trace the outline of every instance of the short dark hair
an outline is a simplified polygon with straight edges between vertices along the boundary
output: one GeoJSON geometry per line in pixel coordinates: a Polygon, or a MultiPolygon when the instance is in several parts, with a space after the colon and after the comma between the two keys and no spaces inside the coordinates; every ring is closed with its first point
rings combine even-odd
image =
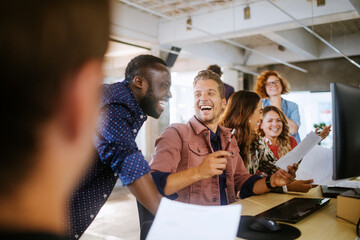
{"type": "Polygon", "coordinates": [[[193,82],[193,86],[195,86],[198,81],[201,80],[206,80],[210,79],[215,81],[218,85],[218,89],[220,93],[220,96],[222,99],[225,98],[225,88],[224,84],[220,78],[220,76],[212,71],[210,70],[203,70],[199,71],[193,82]]]}
{"type": "Polygon", "coordinates": [[[220,78],[222,76],[222,72],[220,66],[219,66],[215,64],[213,65],[211,65],[207,67],[207,70],[210,70],[214,72],[219,75],[220,78]]]}
{"type": "Polygon", "coordinates": [[[43,126],[56,112],[60,103],[60,99],[65,87],[72,78],[71,76],[87,61],[94,59],[102,59],[107,48],[109,36],[109,4],[107,0],[58,0],[54,1],[42,0],[33,1],[23,0],[0,2],[0,26],[1,30],[0,43],[0,55],[3,60],[0,65],[2,77],[2,93],[0,97],[0,110],[2,114],[0,125],[0,150],[1,154],[0,169],[0,196],[15,189],[15,185],[23,180],[25,175],[31,170],[33,156],[39,148],[38,144],[43,126]]]}
{"type": "Polygon", "coordinates": [[[146,54],[144,55],[140,55],[132,59],[128,64],[125,71],[125,80],[128,84],[129,83],[137,76],[142,76],[147,77],[147,71],[149,68],[154,69],[160,69],[158,65],[159,64],[163,65],[167,67],[167,65],[165,61],[158,57],[151,55],[146,54]]]}

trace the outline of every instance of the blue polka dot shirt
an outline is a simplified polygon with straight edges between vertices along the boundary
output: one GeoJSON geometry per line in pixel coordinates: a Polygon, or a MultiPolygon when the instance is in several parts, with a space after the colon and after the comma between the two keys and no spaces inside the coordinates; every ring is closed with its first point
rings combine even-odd
{"type": "Polygon", "coordinates": [[[100,105],[100,115],[98,123],[98,131],[95,139],[96,157],[94,162],[89,170],[83,177],[79,186],[73,194],[69,204],[69,218],[67,223],[69,232],[68,239],[78,239],[94,219],[101,208],[108,198],[113,189],[117,179],[119,177],[123,185],[128,185],[150,171],[150,167],[136,144],[135,139],[141,127],[147,118],[138,104],[127,83],[124,81],[117,83],[104,85],[100,105]]]}
{"type": "Polygon", "coordinates": [[[105,85],[101,101],[101,112],[98,125],[98,132],[95,145],[101,161],[105,164],[110,166],[116,174],[117,173],[123,185],[128,185],[151,170],[142,153],[138,148],[135,139],[141,127],[147,118],[140,107],[126,82],[114,83],[116,84],[105,85]]]}

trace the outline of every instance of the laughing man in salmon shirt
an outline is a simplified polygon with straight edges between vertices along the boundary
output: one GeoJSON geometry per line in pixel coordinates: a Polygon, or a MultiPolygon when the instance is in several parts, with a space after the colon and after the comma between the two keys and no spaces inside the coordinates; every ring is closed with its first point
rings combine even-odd
{"type": "Polygon", "coordinates": [[[231,129],[223,127],[218,124],[219,118],[226,105],[224,86],[218,75],[209,70],[203,70],[198,73],[194,80],[193,87],[195,116],[183,125],[179,123],[170,125],[156,141],[154,153],[150,164],[153,178],[160,193],[168,198],[187,203],[202,205],[227,205],[236,201],[236,196],[239,192],[242,199],[257,194],[268,192],[273,188],[291,183],[295,177],[296,166],[288,166],[288,171],[281,169],[266,179],[256,175],[250,175],[245,167],[240,155],[236,141],[233,139],[227,147],[231,134],[231,129]]]}

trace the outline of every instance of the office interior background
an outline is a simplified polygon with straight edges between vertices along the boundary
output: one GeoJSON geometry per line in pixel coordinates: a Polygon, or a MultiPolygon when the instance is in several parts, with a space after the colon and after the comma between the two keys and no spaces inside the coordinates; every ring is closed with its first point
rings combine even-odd
{"type": "MultiPolygon", "coordinates": [[[[167,59],[175,60],[171,67],[172,79],[172,99],[159,120],[148,118],[138,135],[137,144],[149,162],[153,152],[155,140],[171,122],[186,122],[193,114],[192,82],[197,72],[212,64],[218,64],[224,73],[222,77],[223,81],[231,85],[237,90],[245,89],[252,90],[258,74],[267,69],[275,70],[288,80],[291,86],[291,93],[282,97],[296,102],[299,106],[301,121],[299,132],[302,138],[309,132],[314,130],[313,125],[320,122],[331,123],[331,105],[330,82],[337,82],[360,87],[360,0],[112,0],[111,39],[109,49],[105,59],[105,83],[123,81],[126,64],[134,57],[140,54],[152,54],[167,59]]],[[[139,226],[135,199],[120,183],[93,223],[82,238],[87,240],[104,239],[139,239],[139,226]]],[[[329,148],[333,147],[331,134],[322,144],[329,148]]]]}
{"type": "MultiPolygon", "coordinates": [[[[314,130],[313,125],[323,122],[331,125],[331,103],[330,82],[337,82],[360,87],[360,0],[182,0],[112,0],[111,36],[110,46],[106,56],[105,75],[105,82],[110,83],[123,80],[125,68],[130,59],[140,54],[153,54],[171,62],[172,84],[171,90],[173,96],[165,112],[158,121],[153,119],[147,121],[138,135],[137,141],[147,160],[151,159],[155,140],[171,122],[185,122],[193,115],[192,90],[192,81],[197,72],[212,64],[221,66],[223,73],[222,80],[231,85],[237,90],[245,89],[252,90],[257,76],[265,69],[277,70],[291,84],[291,92],[283,97],[298,103],[301,117],[300,135],[303,139],[307,133],[314,130]]],[[[332,136],[321,144],[327,148],[332,148],[332,136]]]]}

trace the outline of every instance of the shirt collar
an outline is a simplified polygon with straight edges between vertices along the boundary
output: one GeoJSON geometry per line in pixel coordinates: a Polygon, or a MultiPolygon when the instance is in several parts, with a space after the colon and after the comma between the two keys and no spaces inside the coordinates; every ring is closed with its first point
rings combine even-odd
{"type": "Polygon", "coordinates": [[[128,102],[127,100],[127,104],[129,107],[130,111],[134,112],[137,116],[143,116],[143,118],[140,118],[142,122],[145,122],[147,119],[147,115],[145,114],[136,100],[136,99],[128,83],[127,83],[125,79],[122,83],[124,84],[124,86],[128,89],[129,97],[130,97],[128,102]]]}
{"type": "Polygon", "coordinates": [[[264,136],[263,139],[264,137],[265,143],[266,143],[270,145],[272,145],[272,144],[271,140],[270,140],[264,136]]]}
{"type": "Polygon", "coordinates": [[[202,122],[195,116],[193,117],[202,125],[207,129],[210,131],[210,138],[212,139],[217,136],[218,137],[220,138],[219,124],[217,127],[216,133],[215,133],[210,129],[202,122]]]}

